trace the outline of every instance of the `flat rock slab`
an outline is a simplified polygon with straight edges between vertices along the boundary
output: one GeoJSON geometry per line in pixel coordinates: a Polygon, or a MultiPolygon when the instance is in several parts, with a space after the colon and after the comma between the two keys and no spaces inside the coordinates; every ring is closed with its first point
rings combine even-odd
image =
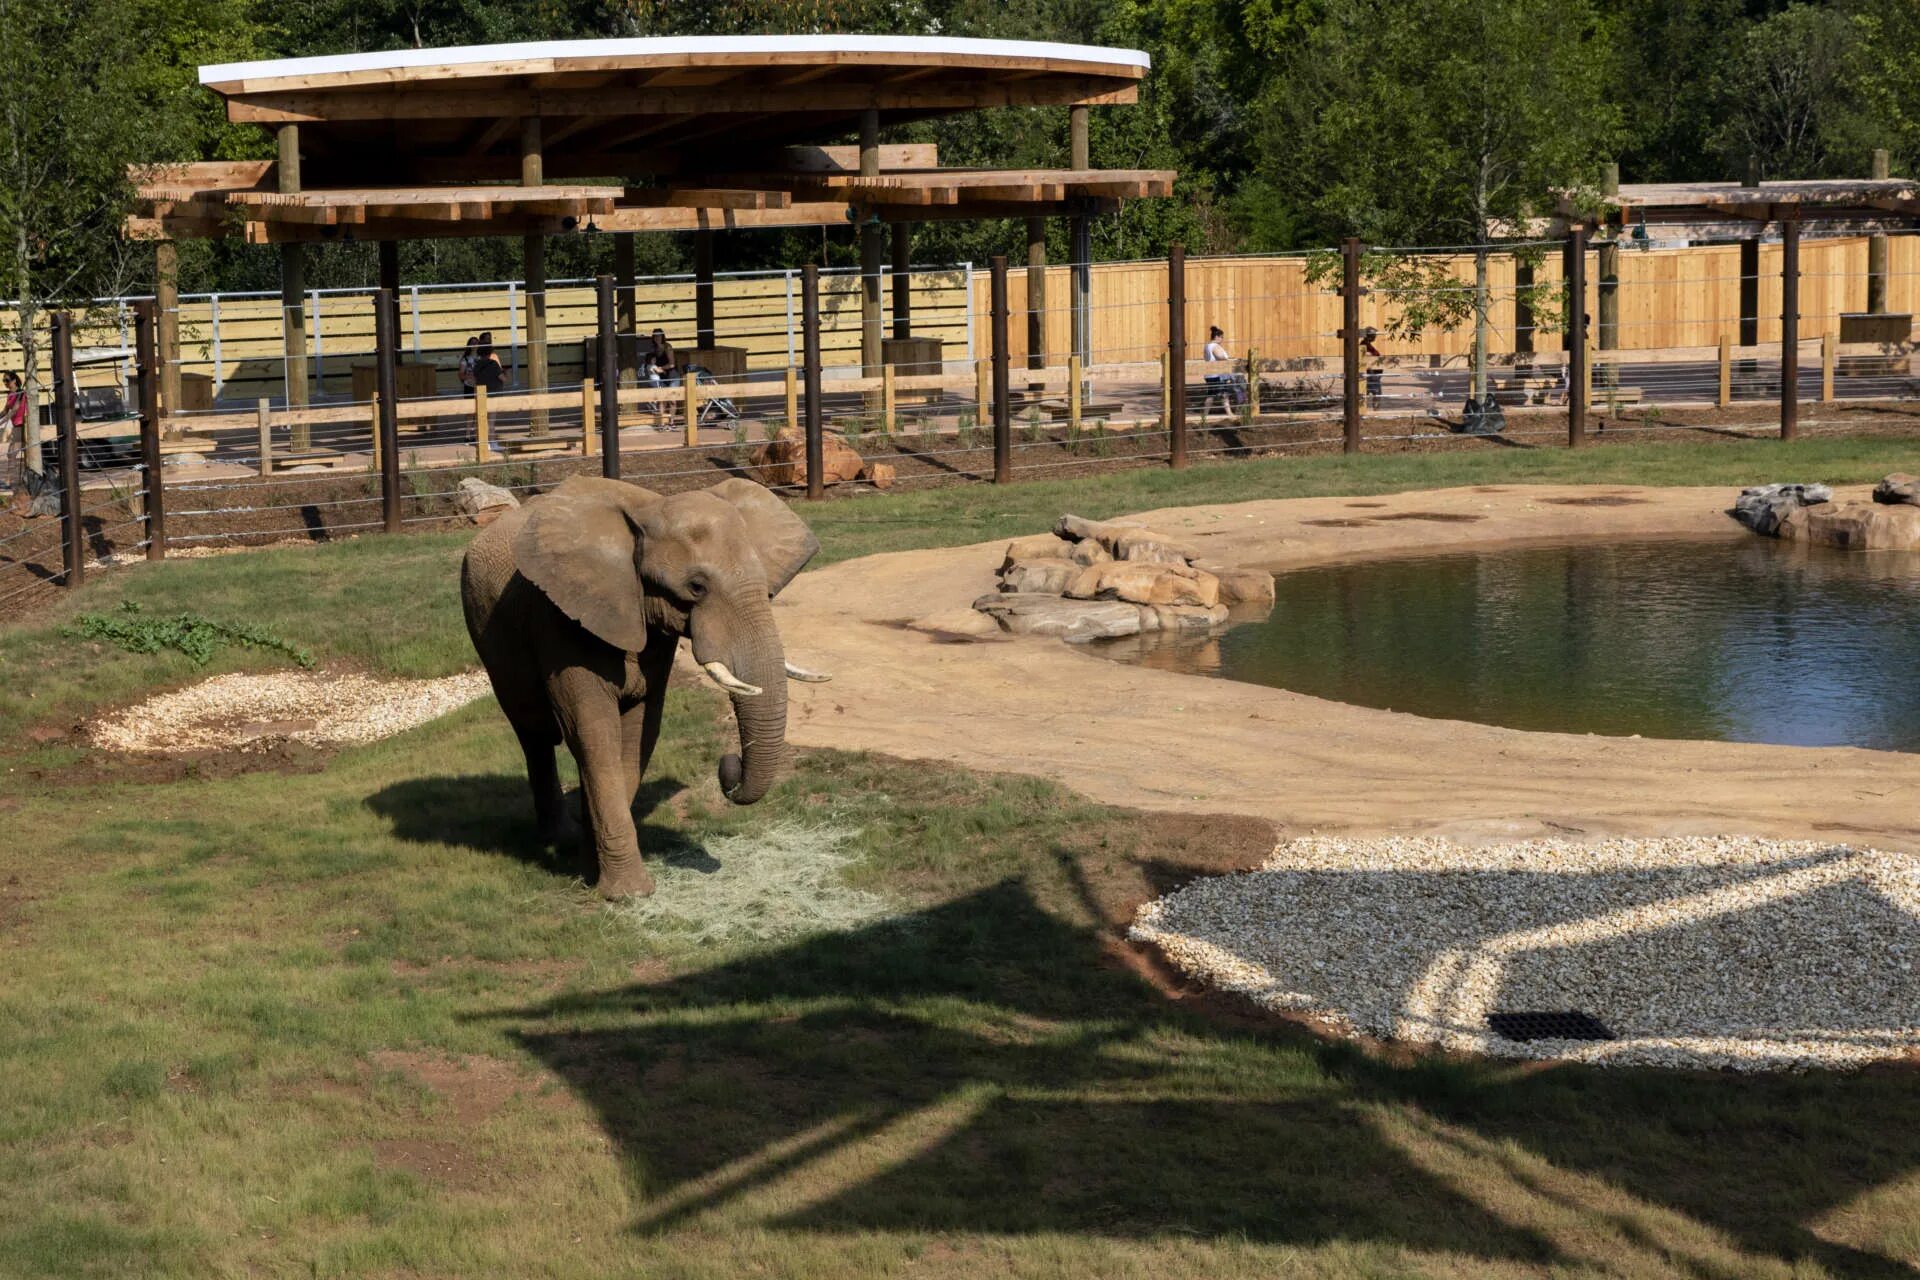
{"type": "Polygon", "coordinates": [[[1782,539],[1852,551],[1920,551],[1920,506],[1891,505],[1874,502],[1839,503],[1794,510],[1781,521],[1778,534],[1782,539]]]}
{"type": "Polygon", "coordinates": [[[1069,600],[1047,594],[1009,593],[979,598],[974,605],[975,610],[994,617],[1005,630],[1016,635],[1056,636],[1074,642],[1131,636],[1143,630],[1139,607],[1123,601],[1069,600]]]}

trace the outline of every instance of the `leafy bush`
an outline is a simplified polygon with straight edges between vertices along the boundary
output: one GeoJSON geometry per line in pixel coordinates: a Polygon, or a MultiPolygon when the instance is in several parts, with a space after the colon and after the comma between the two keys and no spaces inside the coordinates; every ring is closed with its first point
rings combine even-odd
{"type": "Polygon", "coordinates": [[[198,665],[206,665],[221,646],[229,644],[281,652],[302,668],[311,668],[316,664],[312,654],[255,626],[217,622],[200,615],[184,611],[170,617],[145,617],[138,602],[122,601],[116,614],[85,613],[60,630],[66,636],[108,641],[131,653],[155,653],[167,648],[182,653],[198,665]]]}

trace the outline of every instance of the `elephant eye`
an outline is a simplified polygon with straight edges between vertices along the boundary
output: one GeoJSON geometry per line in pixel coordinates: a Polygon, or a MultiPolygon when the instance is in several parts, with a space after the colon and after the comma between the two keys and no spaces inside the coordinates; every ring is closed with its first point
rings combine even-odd
{"type": "Polygon", "coordinates": [[[696,601],[703,599],[708,590],[708,584],[704,575],[695,575],[689,579],[686,590],[689,599],[696,601]]]}

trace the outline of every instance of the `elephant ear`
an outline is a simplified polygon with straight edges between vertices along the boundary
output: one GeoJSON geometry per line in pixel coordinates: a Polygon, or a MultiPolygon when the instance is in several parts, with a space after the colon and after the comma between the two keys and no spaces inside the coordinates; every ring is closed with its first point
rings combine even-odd
{"type": "Polygon", "coordinates": [[[734,505],[747,526],[750,538],[764,567],[770,596],[776,596],[801,570],[819,550],[819,541],[809,528],[782,500],[758,483],[742,478],[731,478],[711,487],[709,491],[734,505]]]}
{"type": "Polygon", "coordinates": [[[527,519],[513,541],[514,565],[562,611],[599,638],[626,652],[644,650],[648,637],[636,556],[640,520],[659,495],[621,481],[573,476],[552,491],[528,503],[527,519]]]}

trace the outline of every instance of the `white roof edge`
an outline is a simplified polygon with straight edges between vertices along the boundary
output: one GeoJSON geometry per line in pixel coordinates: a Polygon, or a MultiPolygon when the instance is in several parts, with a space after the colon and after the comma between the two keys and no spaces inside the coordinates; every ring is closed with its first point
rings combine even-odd
{"type": "Polygon", "coordinates": [[[617,56],[816,51],[824,52],[923,53],[1036,58],[1151,67],[1149,54],[1136,50],[1050,42],[944,37],[869,35],[760,35],[627,38],[536,42],[430,49],[411,49],[209,65],[198,68],[202,85],[232,81],[469,64],[513,59],[559,59],[617,56]]]}

